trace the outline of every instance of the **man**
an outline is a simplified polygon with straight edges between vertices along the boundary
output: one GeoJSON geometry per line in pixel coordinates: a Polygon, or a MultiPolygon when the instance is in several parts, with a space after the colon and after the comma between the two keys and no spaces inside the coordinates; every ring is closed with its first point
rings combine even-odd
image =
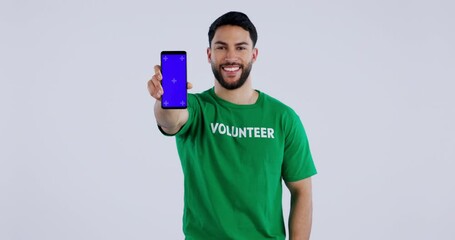
{"type": "Polygon", "coordinates": [[[316,173],[305,132],[298,116],[292,109],[275,99],[253,88],[250,73],[253,64],[257,59],[258,51],[255,47],[257,36],[256,28],[245,14],[238,12],[228,12],[220,17],[210,26],[207,56],[215,77],[214,87],[202,93],[188,95],[188,109],[170,110],[162,109],[160,100],[163,92],[160,82],[162,77],[159,66],[155,66],[155,74],[148,84],[149,93],[156,99],[154,110],[159,129],[164,135],[176,136],[176,143],[184,174],[184,209],[183,228],[186,239],[243,239],[247,240],[266,239],[285,239],[285,231],[282,210],[282,178],[291,192],[291,210],[289,220],[289,235],[292,240],[309,239],[311,229],[312,213],[311,176],[316,173]]]}

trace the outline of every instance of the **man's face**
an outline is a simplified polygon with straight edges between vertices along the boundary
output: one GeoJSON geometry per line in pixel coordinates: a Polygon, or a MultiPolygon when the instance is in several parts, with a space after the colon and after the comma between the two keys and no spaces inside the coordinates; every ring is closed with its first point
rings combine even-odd
{"type": "Polygon", "coordinates": [[[218,28],[212,40],[211,46],[207,51],[209,64],[210,63],[215,77],[222,87],[232,90],[239,88],[245,83],[249,76],[253,63],[257,57],[257,49],[253,48],[253,44],[248,31],[238,26],[226,25],[218,28]]]}

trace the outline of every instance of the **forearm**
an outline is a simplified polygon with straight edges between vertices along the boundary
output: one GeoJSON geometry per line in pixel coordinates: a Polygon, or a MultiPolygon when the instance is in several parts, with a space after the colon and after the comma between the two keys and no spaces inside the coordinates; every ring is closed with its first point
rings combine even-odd
{"type": "Polygon", "coordinates": [[[310,236],[312,224],[312,200],[311,195],[293,194],[291,197],[291,208],[289,218],[289,234],[290,240],[309,240],[310,236]]]}
{"type": "Polygon", "coordinates": [[[158,125],[167,133],[169,134],[173,134],[177,132],[186,122],[188,118],[188,110],[186,109],[163,109],[161,106],[161,101],[156,100],[158,101],[155,102],[154,109],[155,117],[158,125]]]}

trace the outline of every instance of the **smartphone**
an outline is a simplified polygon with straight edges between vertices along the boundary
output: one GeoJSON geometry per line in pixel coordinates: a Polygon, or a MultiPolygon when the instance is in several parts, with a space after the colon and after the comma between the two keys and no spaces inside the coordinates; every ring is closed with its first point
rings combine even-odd
{"type": "Polygon", "coordinates": [[[161,51],[161,66],[162,82],[161,82],[164,92],[162,96],[161,103],[161,107],[164,109],[183,109],[187,108],[187,55],[185,51],[161,51]]]}

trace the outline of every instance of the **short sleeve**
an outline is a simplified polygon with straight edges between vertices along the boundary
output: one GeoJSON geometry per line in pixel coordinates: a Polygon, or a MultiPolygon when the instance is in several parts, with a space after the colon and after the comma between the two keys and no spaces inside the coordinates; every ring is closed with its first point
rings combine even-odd
{"type": "Polygon", "coordinates": [[[163,131],[163,130],[158,124],[158,128],[161,133],[166,136],[182,136],[188,133],[196,120],[199,112],[200,110],[200,106],[198,101],[195,95],[193,94],[188,94],[188,111],[189,115],[187,121],[177,133],[173,134],[169,134],[163,131]]]}
{"type": "Polygon", "coordinates": [[[297,114],[293,111],[286,115],[287,116],[284,122],[285,140],[284,156],[282,168],[282,176],[284,181],[291,182],[301,180],[312,176],[317,173],[311,153],[307,136],[301,121],[297,114]]]}

